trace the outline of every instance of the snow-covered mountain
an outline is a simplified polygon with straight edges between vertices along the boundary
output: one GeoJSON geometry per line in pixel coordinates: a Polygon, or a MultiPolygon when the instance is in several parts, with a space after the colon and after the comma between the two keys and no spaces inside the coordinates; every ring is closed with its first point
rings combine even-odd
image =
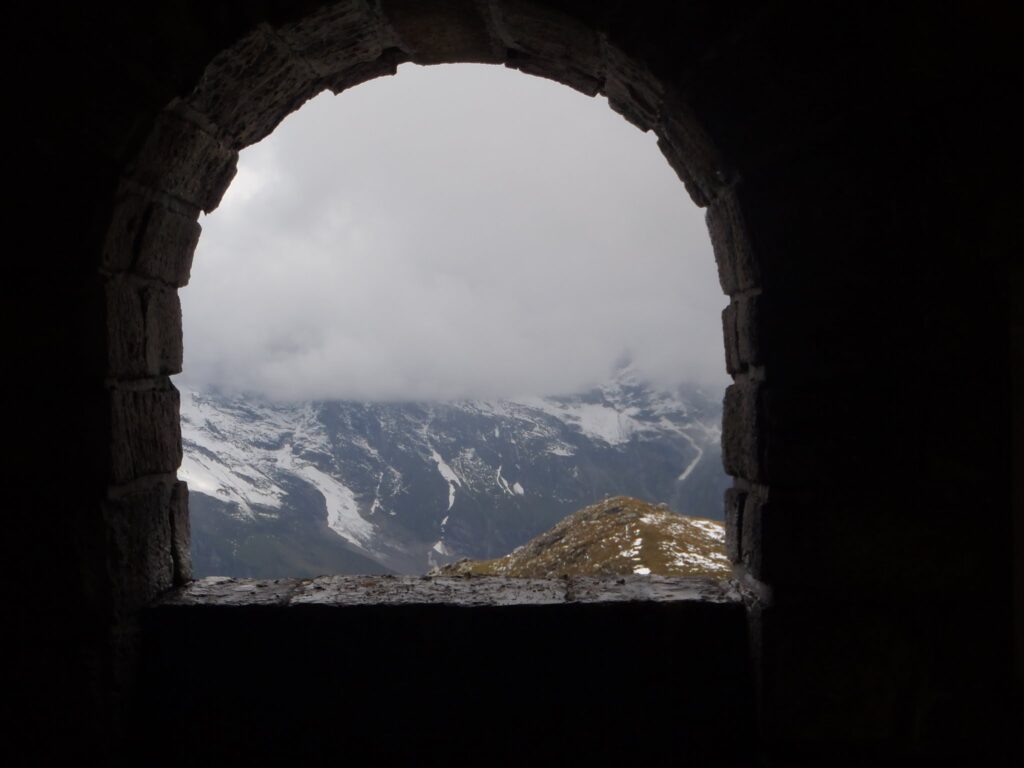
{"type": "Polygon", "coordinates": [[[666,504],[679,513],[721,519],[721,495],[727,483],[720,461],[720,398],[690,386],[671,393],[654,390],[626,367],[604,386],[576,396],[445,403],[364,403],[336,401],[282,404],[182,389],[181,412],[185,456],[179,475],[189,483],[193,533],[193,558],[197,574],[266,577],[393,571],[414,574],[465,557],[484,559],[504,555],[582,507],[608,496],[624,494],[666,504]]]}

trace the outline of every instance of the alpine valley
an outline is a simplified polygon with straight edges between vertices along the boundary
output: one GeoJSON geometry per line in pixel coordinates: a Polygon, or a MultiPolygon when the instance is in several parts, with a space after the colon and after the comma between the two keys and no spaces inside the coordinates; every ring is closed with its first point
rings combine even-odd
{"type": "Polygon", "coordinates": [[[624,495],[666,504],[673,512],[720,520],[726,479],[720,457],[721,396],[689,385],[672,392],[658,391],[625,366],[605,385],[574,396],[448,402],[378,403],[327,401],[281,404],[256,399],[181,388],[181,419],[184,459],[178,475],[189,484],[194,574],[265,578],[364,573],[418,574],[463,558],[486,559],[504,556],[577,510],[606,497],[624,495]]]}

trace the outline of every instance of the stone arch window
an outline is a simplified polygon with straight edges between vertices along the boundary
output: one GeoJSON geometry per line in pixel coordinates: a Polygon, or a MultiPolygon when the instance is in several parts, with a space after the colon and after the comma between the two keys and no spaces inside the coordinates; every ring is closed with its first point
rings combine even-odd
{"type": "MultiPolygon", "coordinates": [[[[16,672],[14,700],[27,693],[31,744],[69,754],[111,711],[123,681],[113,681],[112,657],[133,646],[132,624],[172,582],[187,580],[187,515],[175,472],[180,459],[176,395],[167,378],[181,366],[177,288],[187,277],[199,210],[212,210],[231,177],[234,151],[270,131],[281,117],[323,86],[341,90],[407,61],[501,63],[609,96],[613,106],[660,135],[666,156],[707,213],[723,287],[732,298],[723,322],[728,365],[736,380],[726,395],[723,448],[735,485],[726,502],[730,553],[746,590],[735,634],[746,644],[729,661],[754,673],[760,748],[769,762],[823,764],[856,754],[874,763],[976,754],[1014,732],[1006,684],[1010,636],[1020,682],[1021,592],[1013,603],[1008,575],[1021,573],[1021,380],[1018,139],[1020,64],[1012,15],[961,4],[790,3],[541,0],[308,0],[302,3],[144,4],[115,14],[41,4],[14,9],[14,99],[33,119],[10,122],[27,134],[14,153],[24,225],[11,229],[33,282],[13,282],[14,370],[28,394],[16,409],[23,426],[14,511],[10,573],[35,574],[30,583],[9,579],[24,626],[11,625],[25,657],[16,672]]],[[[212,612],[182,610],[177,640],[212,612]]],[[[146,745],[164,750],[175,740],[160,722],[146,745]]],[[[467,616],[442,607],[424,622],[435,629],[450,615],[467,616]]]]}
{"type": "Polygon", "coordinates": [[[113,477],[115,485],[145,483],[147,494],[129,493],[120,503],[165,509],[167,514],[150,514],[151,529],[125,532],[124,548],[139,548],[126,557],[135,573],[124,600],[139,605],[164,588],[190,579],[187,491],[173,476],[181,457],[178,396],[168,377],[181,370],[181,320],[177,289],[186,283],[199,234],[198,215],[215,209],[234,174],[238,150],[267,136],[285,116],[323,89],[338,93],[372,78],[394,74],[400,63],[480,62],[498,64],[556,80],[588,95],[605,94],[611,107],[642,130],[656,132],[659,147],[697,205],[705,207],[723,290],[733,298],[723,315],[727,368],[737,381],[727,392],[724,414],[723,454],[728,472],[738,478],[726,501],[729,553],[738,563],[753,552],[744,553],[739,523],[761,477],[757,451],[756,387],[761,376],[756,332],[758,275],[746,235],[735,181],[679,89],[663,80],[640,58],[628,54],[603,28],[529,3],[495,3],[482,8],[442,3],[428,14],[410,10],[402,3],[379,10],[355,1],[319,9],[309,16],[278,25],[262,24],[212,60],[192,93],[167,105],[122,180],[106,250],[113,477]]]}

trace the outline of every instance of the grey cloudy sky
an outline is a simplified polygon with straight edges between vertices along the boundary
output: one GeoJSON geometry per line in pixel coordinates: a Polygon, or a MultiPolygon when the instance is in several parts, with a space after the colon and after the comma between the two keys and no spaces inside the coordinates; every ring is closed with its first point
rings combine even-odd
{"type": "Polygon", "coordinates": [[[433,399],[569,393],[600,382],[627,352],[641,373],[664,385],[688,380],[715,386],[725,381],[720,324],[721,296],[702,212],[696,208],[657,148],[653,134],[644,134],[611,111],[603,97],[591,99],[558,84],[498,67],[463,65],[422,68],[406,64],[395,77],[378,79],[336,96],[325,92],[284,121],[268,139],[242,152],[238,174],[218,210],[205,218],[189,286],[182,291],[186,385],[259,394],[269,398],[433,399]]]}

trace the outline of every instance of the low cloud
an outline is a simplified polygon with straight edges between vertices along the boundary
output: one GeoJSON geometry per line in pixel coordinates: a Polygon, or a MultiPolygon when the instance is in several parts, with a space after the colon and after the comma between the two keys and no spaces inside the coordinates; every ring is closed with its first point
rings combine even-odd
{"type": "Polygon", "coordinates": [[[191,386],[252,393],[275,399],[327,398],[393,400],[557,394],[579,390],[602,380],[626,353],[641,372],[662,385],[690,381],[719,386],[725,379],[720,323],[721,296],[703,216],[660,154],[652,134],[643,134],[609,109],[603,98],[590,99],[560,85],[497,67],[463,65],[421,68],[405,64],[396,77],[379,79],[338,96],[322,94],[285,121],[272,136],[242,153],[238,174],[219,209],[205,219],[189,286],[182,292],[186,348],[184,381],[191,386]]]}

